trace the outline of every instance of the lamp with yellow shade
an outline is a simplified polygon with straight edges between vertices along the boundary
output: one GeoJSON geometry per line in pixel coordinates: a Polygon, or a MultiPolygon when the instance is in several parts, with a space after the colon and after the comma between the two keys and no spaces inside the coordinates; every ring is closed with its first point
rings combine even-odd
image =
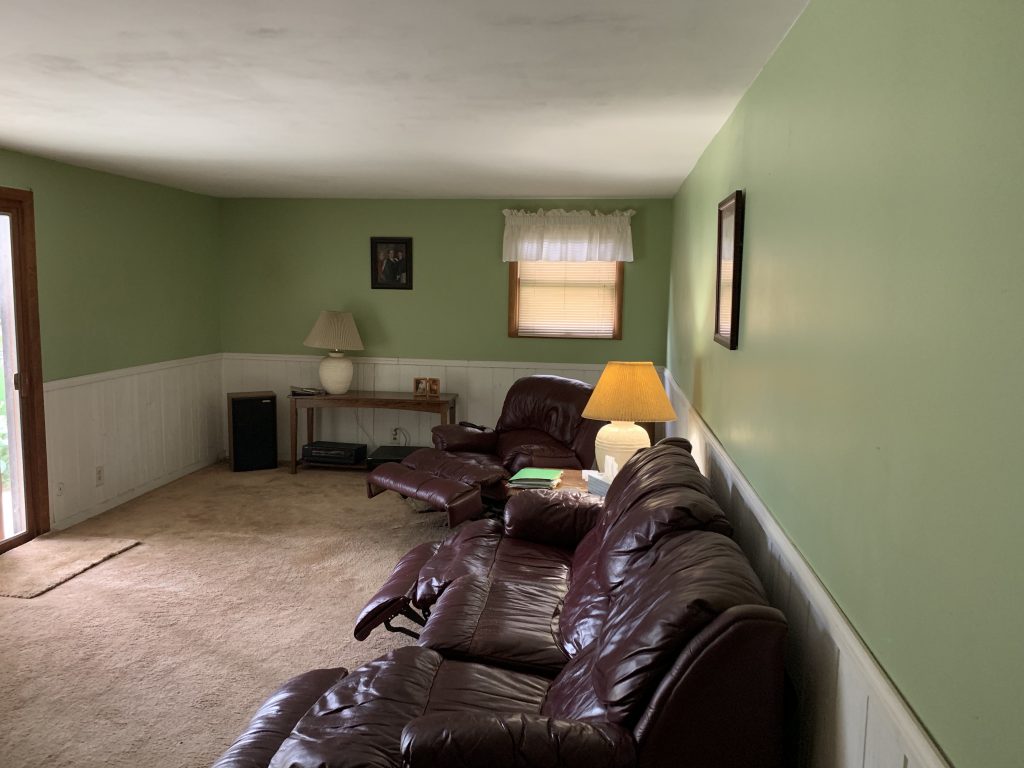
{"type": "Polygon", "coordinates": [[[353,365],[350,359],[345,358],[342,350],[364,350],[363,344],[351,312],[321,311],[317,320],[304,342],[304,346],[330,350],[320,363],[319,372],[322,387],[328,394],[345,394],[350,387],[353,375],[353,365]]]}
{"type": "Polygon", "coordinates": [[[611,457],[619,469],[639,450],[651,446],[648,431],[634,422],[664,422],[676,420],[676,415],[653,364],[649,362],[625,362],[613,361],[607,363],[582,415],[586,418],[612,422],[599,429],[595,443],[598,470],[604,472],[606,467],[606,458],[611,457]]]}

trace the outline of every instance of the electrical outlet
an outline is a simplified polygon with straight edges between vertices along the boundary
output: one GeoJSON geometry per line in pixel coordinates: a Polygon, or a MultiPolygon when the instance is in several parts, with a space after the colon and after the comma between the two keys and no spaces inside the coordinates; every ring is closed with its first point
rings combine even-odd
{"type": "Polygon", "coordinates": [[[56,496],[64,496],[64,483],[59,481],[56,485],[56,496]]]}
{"type": "Polygon", "coordinates": [[[104,484],[104,467],[101,465],[97,465],[95,471],[95,483],[98,488],[104,484]]]}
{"type": "Polygon", "coordinates": [[[393,428],[391,432],[391,442],[396,445],[399,441],[399,428],[393,428]]]}

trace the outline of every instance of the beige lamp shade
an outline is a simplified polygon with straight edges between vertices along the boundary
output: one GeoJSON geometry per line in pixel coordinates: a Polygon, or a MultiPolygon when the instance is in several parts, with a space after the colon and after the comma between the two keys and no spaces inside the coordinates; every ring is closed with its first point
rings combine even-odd
{"type": "Polygon", "coordinates": [[[318,319],[303,343],[304,346],[330,350],[363,350],[364,346],[352,315],[348,312],[332,311],[325,310],[320,312],[318,319]]]}
{"type": "Polygon", "coordinates": [[[676,420],[677,416],[666,394],[663,384],[651,362],[613,362],[607,363],[582,415],[586,418],[598,420],[644,422],[663,422],[676,420]]]}
{"type": "Polygon", "coordinates": [[[645,429],[633,422],[661,422],[674,420],[676,416],[652,362],[613,362],[608,362],[582,414],[585,418],[611,421],[598,431],[595,441],[595,453],[598,469],[610,479],[640,450],[650,446],[650,436],[645,429]]]}

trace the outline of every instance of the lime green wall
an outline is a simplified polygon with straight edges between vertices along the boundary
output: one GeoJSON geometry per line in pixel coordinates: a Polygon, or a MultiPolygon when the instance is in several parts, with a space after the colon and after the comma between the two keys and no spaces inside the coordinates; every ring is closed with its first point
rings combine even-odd
{"type": "Polygon", "coordinates": [[[218,200],[11,152],[0,150],[0,186],[30,189],[34,192],[41,335],[44,380],[52,380],[177,358],[217,352],[220,348],[218,262],[219,205],[218,200]]]}
{"type": "Polygon", "coordinates": [[[1024,517],[1015,475],[1024,420],[1021,402],[1024,271],[1019,228],[1024,172],[1023,3],[919,0],[814,0],[702,158],[676,198],[669,351],[670,371],[789,534],[938,742],[959,768],[1020,766],[1024,749],[1019,695],[1024,686],[1024,569],[1021,565],[1024,517]],[[738,187],[748,193],[739,351],[730,352],[712,341],[716,203],[738,187]]]}
{"type": "Polygon", "coordinates": [[[671,239],[671,200],[498,201],[494,200],[225,200],[223,202],[224,297],[222,319],[224,352],[315,354],[301,344],[321,309],[344,309],[354,312],[368,356],[586,363],[602,363],[609,359],[646,359],[663,364],[668,292],[666,283],[671,239]],[[626,265],[622,341],[514,339],[507,338],[507,265],[500,261],[504,207],[553,207],[610,209],[633,208],[634,263],[626,265]],[[371,290],[369,242],[371,236],[409,236],[414,238],[414,290],[371,290]]]}

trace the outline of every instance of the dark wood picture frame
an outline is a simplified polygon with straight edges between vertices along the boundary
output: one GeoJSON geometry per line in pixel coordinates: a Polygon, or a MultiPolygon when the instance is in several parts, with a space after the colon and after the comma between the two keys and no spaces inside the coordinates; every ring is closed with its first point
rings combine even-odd
{"type": "Polygon", "coordinates": [[[388,289],[411,290],[413,286],[413,239],[409,237],[371,237],[370,249],[371,289],[388,289]]]}
{"type": "Polygon", "coordinates": [[[737,190],[719,203],[717,218],[717,255],[714,341],[732,350],[737,350],[740,312],[741,273],[744,227],[745,196],[743,190],[737,190]]]}

